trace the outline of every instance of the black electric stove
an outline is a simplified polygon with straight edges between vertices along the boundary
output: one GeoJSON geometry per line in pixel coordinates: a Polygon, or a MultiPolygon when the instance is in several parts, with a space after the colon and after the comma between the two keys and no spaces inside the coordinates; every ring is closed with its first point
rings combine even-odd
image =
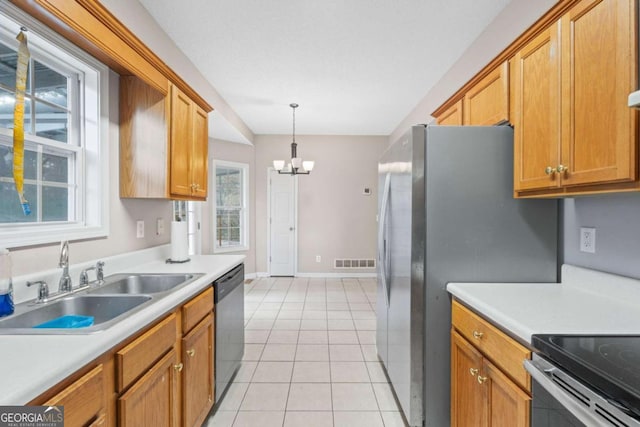
{"type": "Polygon", "coordinates": [[[619,336],[547,335],[533,335],[532,340],[533,345],[540,355],[558,365],[588,387],[598,390],[607,400],[622,407],[635,418],[640,418],[640,336],[619,336]]]}

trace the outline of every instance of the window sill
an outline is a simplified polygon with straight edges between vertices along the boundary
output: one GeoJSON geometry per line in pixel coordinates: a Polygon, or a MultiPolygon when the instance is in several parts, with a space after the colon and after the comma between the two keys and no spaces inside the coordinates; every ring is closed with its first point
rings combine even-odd
{"type": "Polygon", "coordinates": [[[235,246],[233,247],[223,247],[225,248],[214,247],[213,252],[214,253],[221,253],[240,252],[249,250],[249,246],[235,246]]]}
{"type": "Polygon", "coordinates": [[[0,241],[3,247],[10,248],[17,248],[43,244],[48,244],[68,240],[68,241],[108,237],[109,231],[108,227],[60,224],[58,225],[49,225],[21,227],[13,227],[3,230],[0,227],[0,241]]]}

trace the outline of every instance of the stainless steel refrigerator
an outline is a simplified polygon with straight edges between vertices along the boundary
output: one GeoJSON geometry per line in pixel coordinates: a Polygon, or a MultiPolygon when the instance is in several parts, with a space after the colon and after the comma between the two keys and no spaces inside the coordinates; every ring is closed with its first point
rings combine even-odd
{"type": "Polygon", "coordinates": [[[556,200],[525,200],[513,198],[513,130],[509,127],[455,127],[418,125],[386,151],[379,162],[377,349],[405,416],[411,426],[447,426],[450,422],[450,298],[446,291],[447,282],[555,282],[557,277],[558,206],[556,200]]]}

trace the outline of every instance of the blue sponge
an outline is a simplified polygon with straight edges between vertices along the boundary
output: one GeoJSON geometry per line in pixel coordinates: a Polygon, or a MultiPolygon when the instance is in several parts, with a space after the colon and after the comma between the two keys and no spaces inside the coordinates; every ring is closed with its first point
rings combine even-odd
{"type": "Polygon", "coordinates": [[[35,328],[79,328],[92,326],[94,322],[94,316],[74,315],[65,315],[46,322],[40,324],[32,327],[35,328]]]}

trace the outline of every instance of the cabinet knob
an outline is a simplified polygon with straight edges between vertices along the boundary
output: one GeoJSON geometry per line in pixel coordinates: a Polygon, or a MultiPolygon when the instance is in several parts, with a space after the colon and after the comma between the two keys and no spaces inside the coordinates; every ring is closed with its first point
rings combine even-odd
{"type": "Polygon", "coordinates": [[[478,375],[477,378],[478,383],[481,384],[485,383],[488,378],[489,377],[483,376],[478,375]]]}
{"type": "Polygon", "coordinates": [[[177,372],[181,372],[183,368],[183,363],[178,363],[180,364],[176,364],[175,363],[174,368],[177,372]]]}
{"type": "Polygon", "coordinates": [[[473,337],[476,339],[481,339],[483,336],[484,335],[483,332],[475,331],[473,331],[473,337]]]}
{"type": "Polygon", "coordinates": [[[561,164],[556,168],[558,173],[568,173],[569,169],[569,168],[561,164]]]}
{"type": "Polygon", "coordinates": [[[547,166],[545,169],[545,173],[546,175],[550,175],[554,174],[557,170],[556,169],[551,167],[552,166],[547,166]]]}
{"type": "Polygon", "coordinates": [[[195,349],[191,349],[186,351],[187,355],[190,355],[188,356],[193,357],[195,354],[195,349]]]}
{"type": "Polygon", "coordinates": [[[470,368],[469,371],[471,375],[475,377],[478,374],[479,370],[475,368],[470,368]]]}

